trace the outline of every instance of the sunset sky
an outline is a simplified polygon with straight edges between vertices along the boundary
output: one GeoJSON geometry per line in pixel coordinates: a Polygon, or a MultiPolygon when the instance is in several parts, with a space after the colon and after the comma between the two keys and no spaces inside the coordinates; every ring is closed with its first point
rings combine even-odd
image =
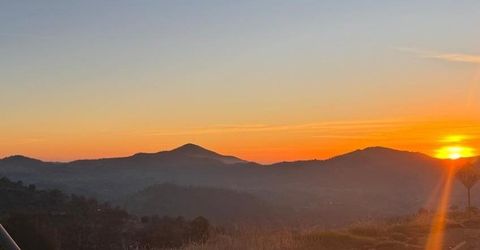
{"type": "Polygon", "coordinates": [[[280,0],[246,1],[12,1],[0,3],[0,157],[20,154],[45,160],[66,161],[81,158],[124,156],[139,152],[154,152],[171,149],[189,142],[198,144],[218,152],[264,163],[286,160],[324,158],[370,146],[382,146],[437,155],[439,148],[460,145],[480,150],[480,1],[284,1],[280,0]]]}

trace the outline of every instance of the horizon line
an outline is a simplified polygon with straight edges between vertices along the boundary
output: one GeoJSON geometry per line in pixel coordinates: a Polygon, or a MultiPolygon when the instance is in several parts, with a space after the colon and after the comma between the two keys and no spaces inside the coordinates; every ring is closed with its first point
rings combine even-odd
{"type": "MultiPolygon", "coordinates": [[[[413,151],[397,149],[396,148],[377,145],[378,146],[369,146],[349,151],[332,156],[321,159],[314,158],[310,159],[283,160],[268,163],[261,163],[256,161],[248,160],[232,155],[223,154],[194,143],[186,143],[179,146],[170,149],[153,152],[138,152],[131,154],[123,156],[100,157],[98,158],[85,158],[69,160],[65,161],[47,160],[42,159],[21,154],[15,154],[3,157],[0,161],[15,157],[21,157],[33,160],[35,160],[47,163],[57,163],[66,164],[79,161],[91,161],[98,160],[119,159],[132,157],[136,155],[143,154],[150,154],[150,155],[168,152],[174,151],[178,149],[182,148],[186,146],[195,146],[205,150],[213,152],[223,156],[231,157],[235,157],[248,163],[253,163],[266,166],[271,165],[282,163],[296,162],[303,161],[325,161],[329,160],[346,155],[359,151],[370,149],[385,149],[400,152],[419,154],[435,159],[439,159],[439,158],[417,151],[413,151]]],[[[478,155],[471,158],[480,157],[480,155],[478,155]]]]}

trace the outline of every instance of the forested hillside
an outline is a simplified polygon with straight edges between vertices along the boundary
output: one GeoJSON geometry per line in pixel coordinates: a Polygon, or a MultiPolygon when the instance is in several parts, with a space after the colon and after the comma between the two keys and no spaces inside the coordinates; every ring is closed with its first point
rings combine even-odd
{"type": "Polygon", "coordinates": [[[5,227],[23,250],[55,250],[59,249],[78,250],[103,249],[107,250],[130,249],[156,249],[166,247],[178,247],[184,244],[194,242],[203,242],[208,238],[210,227],[209,222],[201,216],[191,220],[186,220],[181,217],[161,217],[155,216],[138,218],[129,214],[125,211],[83,196],[67,195],[58,190],[37,190],[34,185],[25,186],[20,182],[12,182],[5,178],[0,178],[0,221],[5,227]]]}
{"type": "Polygon", "coordinates": [[[205,187],[184,187],[172,184],[160,184],[151,186],[124,199],[119,202],[124,207],[131,213],[141,215],[150,215],[157,214],[169,216],[183,216],[187,218],[194,218],[200,215],[205,217],[210,221],[221,224],[272,224],[278,217],[274,208],[269,204],[248,193],[217,188],[205,187]]]}

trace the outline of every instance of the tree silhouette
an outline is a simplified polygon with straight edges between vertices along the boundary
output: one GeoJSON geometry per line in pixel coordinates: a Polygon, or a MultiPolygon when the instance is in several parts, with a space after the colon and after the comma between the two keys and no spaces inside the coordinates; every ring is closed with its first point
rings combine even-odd
{"type": "MultiPolygon", "coordinates": [[[[19,182],[13,182],[5,178],[0,178],[0,222],[23,250],[50,250],[57,249],[80,250],[99,250],[136,249],[175,249],[190,243],[203,243],[209,238],[210,225],[207,219],[201,217],[191,220],[180,217],[161,217],[155,216],[138,218],[117,207],[113,207],[106,203],[101,203],[96,200],[76,195],[67,195],[58,190],[37,190],[33,185],[27,186],[19,182]]],[[[0,245],[0,250],[4,249],[0,245]]]]}
{"type": "Polygon", "coordinates": [[[477,167],[476,164],[472,163],[468,163],[457,171],[456,175],[460,182],[465,186],[467,190],[468,204],[467,208],[469,212],[470,211],[472,207],[471,206],[471,190],[474,185],[480,180],[480,172],[477,167]]]}

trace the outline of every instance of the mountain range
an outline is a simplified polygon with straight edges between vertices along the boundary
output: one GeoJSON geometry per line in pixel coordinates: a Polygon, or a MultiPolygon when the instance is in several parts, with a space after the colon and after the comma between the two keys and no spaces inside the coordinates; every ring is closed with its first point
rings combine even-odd
{"type": "MultiPolygon", "coordinates": [[[[359,150],[325,160],[286,162],[264,165],[217,153],[193,144],[187,144],[173,150],[154,153],[140,153],[127,157],[90,160],[81,160],[63,163],[55,162],[46,162],[22,156],[12,156],[0,160],[0,175],[29,184],[34,184],[39,188],[56,188],[68,192],[90,196],[136,210],[141,209],[142,213],[163,213],[157,203],[179,204],[178,206],[193,206],[184,202],[178,202],[170,196],[156,195],[152,186],[164,194],[166,188],[173,190],[171,186],[159,185],[167,183],[177,187],[178,201],[192,199],[182,187],[222,189],[231,192],[232,198],[230,202],[241,200],[255,204],[249,209],[262,207],[261,211],[267,211],[271,214],[278,214],[286,220],[304,223],[335,225],[363,218],[394,216],[411,213],[423,207],[433,208],[438,197],[438,190],[446,173],[445,166],[449,161],[436,159],[420,153],[402,151],[380,147],[372,147],[359,150]]],[[[217,207],[225,201],[228,193],[217,192],[218,202],[208,199],[208,191],[196,192],[202,195],[195,198],[198,202],[209,201],[217,207]]],[[[453,204],[464,205],[464,190],[457,181],[452,196],[453,204]]],[[[190,209],[187,216],[193,216],[197,211],[190,209]]],[[[172,204],[168,209],[169,213],[177,209],[172,204]]],[[[199,206],[205,211],[208,206],[199,206]]],[[[474,202],[480,201],[474,198],[474,202]]]]}

